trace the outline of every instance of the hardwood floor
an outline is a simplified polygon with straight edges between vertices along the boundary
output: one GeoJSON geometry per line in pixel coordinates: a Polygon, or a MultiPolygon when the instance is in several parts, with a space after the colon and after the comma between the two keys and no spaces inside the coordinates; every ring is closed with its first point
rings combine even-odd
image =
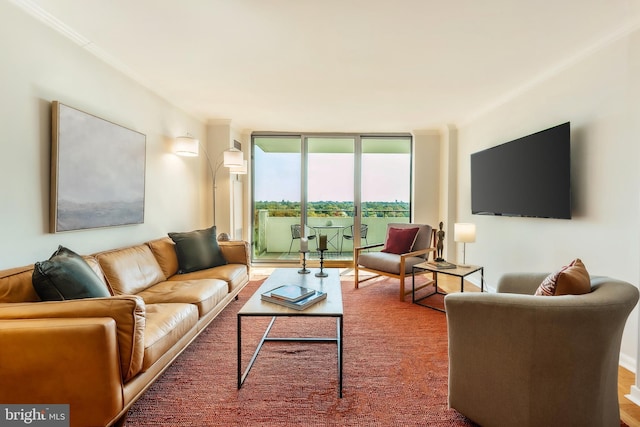
{"type": "MultiPolygon", "coordinates": [[[[460,292],[460,278],[443,274],[438,274],[438,287],[444,292],[449,293],[453,293],[460,292]]],[[[480,292],[480,288],[468,280],[464,280],[464,292],[480,292]]],[[[479,277],[479,272],[474,274],[479,277]]],[[[486,286],[485,289],[486,292],[486,286]]]]}
{"type": "Polygon", "coordinates": [[[635,374],[627,369],[621,367],[619,368],[618,383],[618,390],[619,400],[621,419],[630,427],[640,427],[640,407],[629,400],[624,395],[629,394],[631,386],[635,384],[635,374]]]}

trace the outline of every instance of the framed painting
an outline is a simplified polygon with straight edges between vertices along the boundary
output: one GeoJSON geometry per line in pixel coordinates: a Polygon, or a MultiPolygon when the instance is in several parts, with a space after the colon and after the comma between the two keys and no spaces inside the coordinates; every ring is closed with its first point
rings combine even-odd
{"type": "Polygon", "coordinates": [[[50,227],[52,233],[144,223],[146,136],[143,134],[54,101],[52,107],[51,186],[50,227]]]}

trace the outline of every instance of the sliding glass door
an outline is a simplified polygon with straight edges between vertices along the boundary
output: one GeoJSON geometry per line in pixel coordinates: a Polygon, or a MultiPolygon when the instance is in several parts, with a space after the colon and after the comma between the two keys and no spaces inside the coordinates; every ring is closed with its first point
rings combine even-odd
{"type": "Polygon", "coordinates": [[[365,242],[382,243],[386,235],[387,223],[410,223],[411,213],[412,142],[410,137],[362,137],[361,142],[361,216],[362,232],[367,234],[365,242]]]}
{"type": "Polygon", "coordinates": [[[255,137],[252,146],[252,188],[253,192],[252,259],[273,262],[298,258],[300,235],[295,239],[291,238],[295,232],[295,224],[301,224],[302,180],[301,136],[255,137]]]}
{"type": "Polygon", "coordinates": [[[348,265],[352,260],[354,246],[384,242],[388,222],[409,222],[411,209],[411,166],[412,140],[410,135],[369,136],[360,134],[348,135],[315,134],[311,135],[253,135],[253,198],[253,262],[298,262],[301,237],[308,238],[309,260],[318,260],[317,246],[321,235],[328,239],[325,259],[348,265]]]}
{"type": "Polygon", "coordinates": [[[328,259],[350,259],[352,248],[346,251],[343,244],[346,236],[352,236],[348,231],[353,224],[355,210],[354,197],[354,159],[355,141],[354,137],[313,136],[305,138],[307,155],[306,204],[306,217],[309,228],[319,242],[321,235],[326,236],[327,244],[327,251],[324,256],[328,259]]]}

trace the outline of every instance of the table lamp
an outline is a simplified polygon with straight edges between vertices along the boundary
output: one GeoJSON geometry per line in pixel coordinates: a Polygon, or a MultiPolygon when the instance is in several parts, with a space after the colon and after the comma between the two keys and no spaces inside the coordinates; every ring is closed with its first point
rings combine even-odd
{"type": "Polygon", "coordinates": [[[466,264],[466,243],[471,243],[475,242],[476,238],[476,228],[475,224],[469,223],[454,223],[454,241],[463,243],[463,263],[458,265],[461,267],[469,267],[466,264]]]}

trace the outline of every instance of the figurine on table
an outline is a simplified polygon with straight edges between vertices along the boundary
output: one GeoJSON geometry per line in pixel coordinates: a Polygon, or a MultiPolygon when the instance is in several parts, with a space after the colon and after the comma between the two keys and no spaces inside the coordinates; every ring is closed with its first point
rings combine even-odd
{"type": "Polygon", "coordinates": [[[436,262],[440,262],[445,261],[442,257],[444,242],[445,233],[443,229],[443,222],[439,222],[439,232],[438,230],[437,235],[436,254],[437,256],[435,260],[436,262]]]}

